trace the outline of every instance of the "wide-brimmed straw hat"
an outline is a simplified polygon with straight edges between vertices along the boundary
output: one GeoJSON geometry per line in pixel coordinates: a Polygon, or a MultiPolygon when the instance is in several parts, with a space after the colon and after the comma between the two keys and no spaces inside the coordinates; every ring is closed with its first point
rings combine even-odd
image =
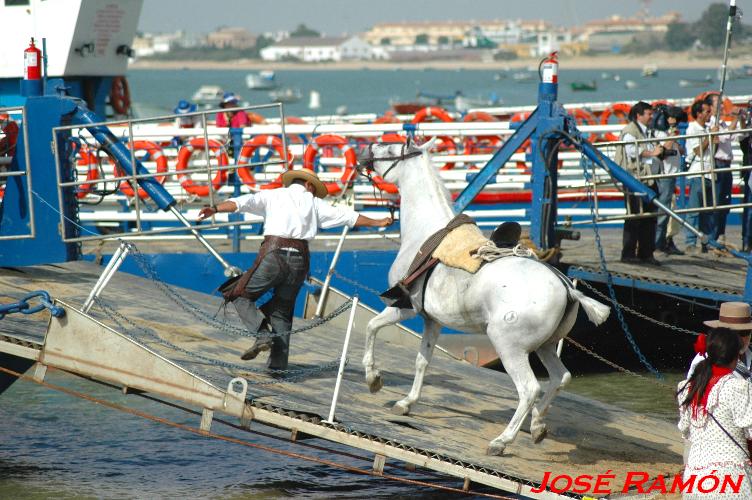
{"type": "Polygon", "coordinates": [[[725,327],[734,330],[752,330],[752,317],[750,305],[743,302],[726,302],[721,304],[718,320],[705,321],[704,324],[713,328],[725,327]]]}
{"type": "Polygon", "coordinates": [[[327,188],[314,171],[306,168],[296,170],[288,170],[282,174],[281,179],[284,186],[287,187],[296,179],[300,179],[304,181],[311,182],[315,187],[315,197],[324,198],[327,196],[328,192],[327,188]]]}

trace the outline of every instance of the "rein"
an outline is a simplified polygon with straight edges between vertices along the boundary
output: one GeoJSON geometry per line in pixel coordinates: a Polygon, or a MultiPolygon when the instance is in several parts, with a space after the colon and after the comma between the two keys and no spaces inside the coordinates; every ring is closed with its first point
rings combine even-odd
{"type": "Polygon", "coordinates": [[[357,170],[371,181],[373,181],[373,179],[370,172],[374,170],[374,163],[381,161],[393,161],[381,177],[385,179],[389,172],[396,167],[399,162],[418,156],[422,154],[420,150],[407,153],[405,151],[407,144],[402,144],[402,151],[399,156],[383,157],[378,158],[374,157],[372,149],[374,144],[372,142],[368,147],[368,156],[362,160],[359,157],[357,166],[362,167],[357,170]]]}

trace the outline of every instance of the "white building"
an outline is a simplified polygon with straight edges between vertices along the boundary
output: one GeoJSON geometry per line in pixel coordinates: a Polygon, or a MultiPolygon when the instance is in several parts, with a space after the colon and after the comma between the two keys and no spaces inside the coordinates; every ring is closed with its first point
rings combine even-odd
{"type": "Polygon", "coordinates": [[[316,62],[331,61],[384,59],[388,57],[385,50],[376,50],[371,45],[357,37],[291,37],[260,50],[261,59],[268,61],[274,61],[297,60],[305,62],[316,62]]]}

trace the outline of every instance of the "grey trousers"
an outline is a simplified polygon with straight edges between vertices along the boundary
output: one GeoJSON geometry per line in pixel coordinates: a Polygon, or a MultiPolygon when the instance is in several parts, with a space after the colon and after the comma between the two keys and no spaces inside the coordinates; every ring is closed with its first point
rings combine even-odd
{"type": "MultiPolygon", "coordinates": [[[[240,297],[232,302],[243,323],[250,332],[266,331],[267,323],[274,332],[289,332],[291,328],[296,298],[308,272],[303,255],[296,251],[278,249],[266,255],[250,279],[245,289],[251,298],[240,297]],[[273,290],[272,298],[259,309],[254,302],[269,290],[273,290]]],[[[289,352],[289,333],[273,337],[271,351],[268,362],[268,368],[282,370],[287,369],[289,352]]],[[[257,342],[265,341],[262,336],[257,342]]]]}

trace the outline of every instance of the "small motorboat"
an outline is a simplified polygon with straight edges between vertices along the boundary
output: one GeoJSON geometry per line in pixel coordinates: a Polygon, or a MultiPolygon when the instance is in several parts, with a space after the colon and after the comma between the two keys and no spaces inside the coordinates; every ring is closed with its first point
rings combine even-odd
{"type": "Polygon", "coordinates": [[[597,90],[597,84],[595,80],[591,80],[590,82],[585,82],[579,81],[573,82],[570,84],[572,91],[593,91],[597,90]]]}
{"type": "Polygon", "coordinates": [[[630,89],[634,89],[638,87],[639,86],[636,81],[631,80],[627,80],[626,82],[625,80],[625,88],[630,89]]]}
{"type": "Polygon", "coordinates": [[[713,78],[709,75],[704,78],[700,79],[680,79],[677,84],[681,87],[701,87],[706,86],[713,83],[713,78]]]}
{"type": "Polygon", "coordinates": [[[276,76],[273,70],[265,70],[258,73],[251,73],[246,76],[246,84],[249,89],[254,90],[271,90],[276,89],[278,85],[275,79],[276,76]]]}
{"type": "Polygon", "coordinates": [[[658,74],[658,69],[657,65],[653,64],[648,64],[644,66],[643,67],[642,72],[642,76],[645,77],[656,77],[658,74]]]}
{"type": "Polygon", "coordinates": [[[302,94],[300,89],[294,88],[287,87],[269,92],[269,97],[273,102],[292,103],[296,102],[302,99],[302,94]]]}
{"type": "Polygon", "coordinates": [[[512,74],[512,78],[515,82],[520,83],[533,83],[536,79],[536,75],[530,72],[516,72],[512,74]]]}
{"type": "Polygon", "coordinates": [[[205,107],[217,107],[222,100],[224,95],[224,91],[221,87],[214,85],[203,85],[192,95],[192,101],[198,105],[205,107]]]}

